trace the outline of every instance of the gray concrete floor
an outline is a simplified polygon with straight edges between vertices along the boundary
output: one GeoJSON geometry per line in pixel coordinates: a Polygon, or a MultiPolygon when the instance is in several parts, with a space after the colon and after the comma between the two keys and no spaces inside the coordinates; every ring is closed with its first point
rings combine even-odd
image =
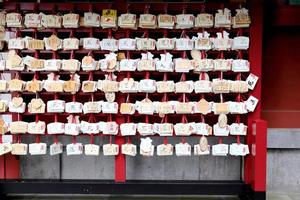
{"type": "MultiPolygon", "coordinates": [[[[8,199],[13,200],[238,200],[238,198],[236,197],[228,197],[206,196],[202,196],[200,197],[196,196],[188,197],[178,196],[174,197],[162,196],[149,196],[145,197],[141,196],[101,196],[102,197],[96,196],[63,196],[65,197],[53,195],[51,196],[44,195],[34,196],[28,195],[26,196],[9,196],[8,199]]],[[[288,193],[290,194],[276,193],[268,192],[267,195],[267,200],[300,200],[300,193],[288,193]]]]}

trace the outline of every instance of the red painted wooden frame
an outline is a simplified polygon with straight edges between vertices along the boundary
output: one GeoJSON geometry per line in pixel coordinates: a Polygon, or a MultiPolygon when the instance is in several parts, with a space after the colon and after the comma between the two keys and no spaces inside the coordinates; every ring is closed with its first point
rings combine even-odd
{"type": "MultiPolygon", "coordinates": [[[[246,139],[246,141],[249,146],[251,154],[245,157],[244,168],[244,179],[246,183],[252,185],[252,189],[256,192],[266,192],[266,154],[267,150],[266,146],[267,124],[265,121],[260,120],[261,114],[261,100],[257,106],[255,112],[248,114],[248,133],[246,139]],[[254,130],[253,127],[257,127],[254,130]]],[[[262,49],[263,27],[263,1],[257,0],[252,0],[250,4],[251,22],[250,35],[250,39],[249,60],[251,64],[251,72],[258,76],[260,78],[254,90],[249,94],[254,96],[259,99],[261,99],[262,57],[262,49]]]]}
{"type": "MultiPolygon", "coordinates": [[[[267,126],[265,122],[260,120],[261,103],[259,103],[256,109],[253,113],[249,114],[248,121],[249,132],[246,138],[246,141],[250,148],[251,154],[245,158],[244,167],[244,179],[247,184],[251,184],[254,191],[260,192],[264,192],[266,188],[266,130],[267,126]],[[253,123],[255,128],[252,128],[253,123]]],[[[260,77],[256,87],[250,94],[260,99],[261,95],[261,79],[262,57],[262,32],[263,18],[262,1],[258,0],[252,0],[250,3],[250,10],[252,21],[250,32],[251,43],[249,53],[249,58],[251,65],[251,72],[260,77]]],[[[69,11],[74,9],[74,5],[70,3],[63,3],[58,6],[52,3],[42,3],[38,5],[34,3],[12,3],[6,2],[3,7],[8,11],[13,11],[18,9],[23,10],[34,10],[38,6],[40,10],[47,11],[51,11],[55,9],[62,11],[69,11]]],[[[15,179],[19,178],[19,166],[18,157],[10,155],[0,156],[0,179],[15,179]]],[[[115,158],[115,182],[126,182],[126,159],[124,155],[120,154],[115,158]]],[[[115,6],[114,3],[96,3],[92,5],[95,10],[101,10],[105,8],[109,8],[115,6]]],[[[165,4],[159,3],[151,3],[151,9],[159,13],[165,12],[164,11],[165,4]]],[[[143,11],[145,6],[150,3],[131,3],[132,10],[136,10],[143,11]]],[[[182,11],[182,7],[189,3],[174,3],[167,5],[174,10],[182,11]]],[[[90,4],[83,3],[76,7],[82,11],[87,11],[91,8],[90,4]]],[[[192,13],[198,13],[201,9],[201,4],[196,4],[190,7],[192,13]]],[[[119,11],[126,12],[127,8],[127,4],[118,2],[117,6],[119,11]]],[[[220,7],[220,3],[207,3],[207,9],[216,9],[220,7]]],[[[116,136],[115,142],[120,145],[126,142],[124,137],[116,136]]],[[[239,4],[232,4],[224,5],[231,9],[237,8],[239,4]]],[[[116,118],[116,121],[120,123],[124,121],[124,117],[116,118]]],[[[118,101],[122,101],[125,99],[118,99],[118,101]]]]}

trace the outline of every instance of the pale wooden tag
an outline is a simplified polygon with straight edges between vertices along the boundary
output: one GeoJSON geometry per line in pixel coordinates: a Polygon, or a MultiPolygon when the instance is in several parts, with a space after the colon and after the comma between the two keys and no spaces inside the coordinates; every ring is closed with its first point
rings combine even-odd
{"type": "Polygon", "coordinates": [[[0,135],[1,135],[5,134],[8,130],[8,127],[6,125],[4,120],[2,119],[0,119],[0,135]]]}
{"type": "Polygon", "coordinates": [[[126,59],[125,53],[121,52],[117,53],[117,60],[120,61],[124,59],[126,59]]]}
{"type": "Polygon", "coordinates": [[[88,65],[92,64],[92,63],[94,59],[90,56],[84,56],[84,58],[82,60],[82,64],[84,65],[88,65]]]}
{"type": "Polygon", "coordinates": [[[35,69],[43,69],[44,67],[44,60],[36,59],[32,59],[30,63],[30,68],[35,69]]]}
{"type": "Polygon", "coordinates": [[[219,115],[218,120],[218,124],[220,128],[225,128],[227,125],[228,120],[226,115],[222,113],[222,114],[219,115]]]}
{"type": "Polygon", "coordinates": [[[47,40],[48,44],[52,50],[56,51],[61,44],[61,40],[55,35],[51,35],[47,40]]]}
{"type": "Polygon", "coordinates": [[[71,80],[67,80],[69,81],[65,81],[63,85],[63,88],[65,92],[69,92],[73,93],[77,91],[78,89],[79,83],[75,81],[71,80]]]}
{"type": "Polygon", "coordinates": [[[28,43],[28,49],[39,50],[43,50],[44,48],[44,42],[43,40],[39,40],[35,39],[33,40],[29,40],[28,43]]]}
{"type": "Polygon", "coordinates": [[[42,82],[38,80],[34,80],[27,82],[25,89],[26,90],[30,92],[38,92],[42,90],[41,84],[42,82]]]}
{"type": "Polygon", "coordinates": [[[12,104],[14,107],[18,107],[22,105],[23,101],[23,98],[21,97],[14,97],[12,100],[12,104]]]}
{"type": "Polygon", "coordinates": [[[82,86],[82,90],[85,92],[93,92],[95,87],[95,82],[91,81],[86,81],[84,82],[83,82],[82,86]]]}
{"type": "Polygon", "coordinates": [[[13,79],[8,82],[8,87],[10,91],[22,91],[23,89],[23,81],[18,79],[13,79]]]}
{"type": "Polygon", "coordinates": [[[207,151],[208,149],[208,141],[206,137],[204,136],[202,136],[199,141],[200,150],[203,152],[207,151]]]}
{"type": "Polygon", "coordinates": [[[115,93],[113,92],[106,92],[105,95],[105,97],[107,101],[112,103],[113,101],[114,103],[115,97],[115,93]]]}
{"type": "Polygon", "coordinates": [[[2,101],[0,101],[0,111],[1,113],[6,112],[7,108],[7,106],[6,102],[2,101]]]}
{"type": "Polygon", "coordinates": [[[201,99],[196,105],[199,112],[205,115],[210,112],[211,108],[211,104],[204,99],[201,99]]]}
{"type": "Polygon", "coordinates": [[[216,114],[227,113],[229,112],[229,107],[227,103],[215,103],[215,112],[216,114]]]}

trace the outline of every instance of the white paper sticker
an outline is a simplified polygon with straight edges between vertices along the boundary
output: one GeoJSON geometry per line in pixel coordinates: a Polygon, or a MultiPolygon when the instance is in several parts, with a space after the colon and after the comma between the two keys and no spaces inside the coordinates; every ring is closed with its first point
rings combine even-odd
{"type": "Polygon", "coordinates": [[[63,151],[63,145],[60,143],[55,143],[51,145],[50,146],[50,155],[52,156],[53,155],[57,155],[62,153],[63,151]]]}
{"type": "Polygon", "coordinates": [[[259,77],[251,73],[250,73],[246,80],[247,84],[248,84],[248,88],[251,90],[253,90],[254,89],[259,78],[259,77]]]}
{"type": "Polygon", "coordinates": [[[29,151],[30,155],[45,155],[46,153],[47,147],[46,143],[33,143],[29,144],[29,151]]]}
{"type": "Polygon", "coordinates": [[[12,145],[9,143],[0,143],[0,156],[10,152],[12,151],[12,145]]]}
{"type": "Polygon", "coordinates": [[[68,144],[66,150],[67,148],[67,153],[68,157],[70,155],[81,155],[83,152],[83,147],[82,143],[74,143],[76,144],[71,143],[73,144],[68,144]]]}
{"type": "Polygon", "coordinates": [[[247,110],[251,111],[252,112],[254,111],[257,105],[259,100],[255,97],[251,95],[247,100],[246,103],[247,110]]]}
{"type": "Polygon", "coordinates": [[[2,135],[2,142],[5,143],[12,143],[13,139],[12,135],[2,135]]]}

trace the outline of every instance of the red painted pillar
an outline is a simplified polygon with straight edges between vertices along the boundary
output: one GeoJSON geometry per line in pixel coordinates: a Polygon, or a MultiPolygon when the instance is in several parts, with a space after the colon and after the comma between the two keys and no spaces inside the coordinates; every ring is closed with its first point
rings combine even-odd
{"type": "MultiPolygon", "coordinates": [[[[119,132],[117,136],[115,136],[115,142],[118,146],[119,144],[119,153],[116,157],[115,155],[115,182],[125,182],[126,180],[126,156],[122,154],[121,153],[121,145],[125,143],[125,137],[122,137],[119,132]]],[[[125,118],[122,116],[118,116],[116,119],[116,121],[119,125],[125,122],[125,118]]],[[[119,96],[121,97],[118,97],[117,101],[119,105],[124,102],[125,102],[125,97],[123,96],[119,96]]],[[[123,80],[124,76],[119,75],[118,77],[118,81],[119,81],[123,80]]]]}
{"type": "Polygon", "coordinates": [[[5,179],[5,161],[4,156],[0,156],[0,179],[5,179]]]}
{"type": "Polygon", "coordinates": [[[253,160],[253,171],[252,173],[253,177],[252,188],[253,188],[255,192],[265,192],[266,190],[266,170],[267,148],[267,122],[263,120],[255,120],[252,127],[252,132],[253,142],[252,147],[251,156],[253,160]]]}
{"type": "Polygon", "coordinates": [[[251,154],[245,158],[244,175],[245,183],[251,184],[253,192],[263,194],[263,199],[265,199],[266,183],[266,161],[267,149],[266,145],[267,131],[267,122],[260,120],[261,114],[261,86],[262,56],[262,49],[263,27],[263,1],[257,0],[251,0],[250,11],[252,19],[252,22],[250,30],[250,37],[251,39],[249,53],[249,60],[251,64],[251,72],[256,75],[260,78],[254,90],[249,94],[254,96],[260,100],[255,111],[248,116],[248,126],[249,130],[246,139],[246,141],[249,146],[251,154]]]}
{"type": "Polygon", "coordinates": [[[20,172],[19,174],[20,168],[19,157],[14,155],[8,154],[6,155],[5,156],[5,178],[8,179],[18,179],[20,176],[20,172]]]}
{"type": "MultiPolygon", "coordinates": [[[[262,49],[263,27],[263,1],[259,0],[251,0],[250,3],[251,27],[250,25],[250,40],[249,59],[251,67],[251,73],[252,73],[259,77],[259,81],[257,83],[255,89],[248,95],[252,95],[260,100],[254,112],[248,115],[248,133],[246,138],[246,142],[249,146],[251,151],[251,145],[253,144],[252,137],[252,124],[255,119],[260,119],[261,111],[261,81],[262,59],[262,49]]],[[[254,181],[253,172],[255,166],[253,164],[253,160],[252,156],[248,156],[245,158],[244,171],[244,178],[245,182],[249,184],[254,181]]]]}
{"type": "Polygon", "coordinates": [[[115,142],[119,145],[119,153],[115,158],[115,182],[125,182],[126,180],[126,159],[125,155],[121,154],[121,145],[125,143],[125,138],[123,137],[116,136],[115,142]]]}

